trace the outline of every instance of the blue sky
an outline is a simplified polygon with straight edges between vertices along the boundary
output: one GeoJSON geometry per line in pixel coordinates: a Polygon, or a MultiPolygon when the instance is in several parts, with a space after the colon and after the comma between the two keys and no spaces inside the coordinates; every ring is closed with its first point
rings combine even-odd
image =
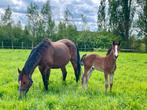
{"type": "MultiPolygon", "coordinates": [[[[97,29],[97,24],[96,24],[98,5],[100,0],[50,0],[50,3],[53,15],[53,19],[57,22],[59,22],[62,18],[63,20],[64,12],[64,11],[67,7],[73,16],[73,21],[77,26],[80,31],[82,27],[81,20],[81,14],[85,15],[86,17],[87,23],[88,21],[88,26],[87,26],[89,30],[96,31],[97,29]]],[[[5,10],[8,6],[8,4],[11,8],[13,12],[12,18],[16,23],[19,19],[21,21],[22,25],[25,25],[27,23],[27,19],[26,14],[27,7],[31,2],[35,2],[40,8],[44,2],[45,3],[48,0],[0,0],[0,14],[1,16],[4,12],[4,8],[5,10]]]]}

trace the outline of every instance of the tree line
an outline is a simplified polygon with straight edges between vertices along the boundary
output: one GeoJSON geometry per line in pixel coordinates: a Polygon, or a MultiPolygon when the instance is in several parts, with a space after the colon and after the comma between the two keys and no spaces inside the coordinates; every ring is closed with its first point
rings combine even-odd
{"type": "Polygon", "coordinates": [[[28,17],[28,21],[24,28],[22,28],[22,25],[20,21],[14,23],[12,19],[12,12],[11,7],[8,6],[5,10],[5,14],[1,16],[0,27],[0,41],[3,42],[3,45],[17,45],[18,47],[21,45],[20,42],[24,42],[24,46],[32,47],[30,46],[35,45],[39,42],[44,38],[49,38],[54,41],[64,38],[67,38],[73,40],[80,47],[85,47],[104,48],[108,48],[111,44],[112,40],[119,40],[123,43],[121,43],[122,48],[136,49],[139,50],[143,51],[147,51],[147,1],[145,0],[102,0],[100,1],[100,5],[98,6],[97,17],[97,23],[98,29],[95,33],[90,31],[86,28],[88,24],[86,15],[81,14],[82,26],[83,27],[82,31],[78,31],[76,26],[73,20],[72,19],[73,16],[70,10],[66,9],[64,13],[64,19],[60,20],[61,21],[57,24],[51,15],[55,14],[51,11],[50,1],[48,0],[40,9],[38,5],[37,4],[33,2],[27,7],[27,11],[26,16],[28,17]],[[137,31],[138,35],[136,36],[131,35],[132,29],[137,29],[137,31]],[[137,13],[138,18],[134,20],[135,13],[137,13]],[[137,7],[138,7],[142,8],[138,12],[137,7]],[[142,36],[144,37],[139,37],[142,36]]]}

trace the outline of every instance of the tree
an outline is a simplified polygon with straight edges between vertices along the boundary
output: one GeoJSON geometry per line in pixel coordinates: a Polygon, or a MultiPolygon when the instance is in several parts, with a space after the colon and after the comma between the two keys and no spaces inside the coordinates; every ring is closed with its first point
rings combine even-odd
{"type": "Polygon", "coordinates": [[[87,23],[86,16],[82,14],[81,13],[82,24],[83,22],[82,30],[86,31],[87,29],[87,23]]]}
{"type": "Polygon", "coordinates": [[[51,37],[53,37],[55,24],[52,18],[52,14],[51,10],[50,1],[48,0],[43,6],[42,10],[41,11],[41,12],[43,16],[45,30],[47,37],[53,38],[51,37]]]}
{"type": "Polygon", "coordinates": [[[130,35],[129,34],[131,27],[134,15],[135,8],[134,8],[132,4],[132,0],[109,0],[109,6],[110,22],[110,31],[116,34],[121,36],[122,38],[126,43],[125,42],[126,47],[129,47],[129,39],[130,35]]]}
{"type": "Polygon", "coordinates": [[[138,27],[141,29],[141,32],[144,36],[144,40],[143,38],[145,45],[146,51],[147,53],[147,1],[145,0],[139,0],[137,1],[140,6],[142,7],[142,11],[140,12],[139,13],[138,27]]]}
{"type": "Polygon", "coordinates": [[[34,3],[32,2],[27,8],[27,14],[29,21],[28,19],[28,24],[30,27],[33,37],[36,37],[38,23],[39,19],[40,21],[39,17],[40,19],[39,15],[38,6],[34,3]]]}
{"type": "Polygon", "coordinates": [[[100,5],[98,9],[97,16],[97,20],[98,30],[101,31],[106,30],[106,10],[105,12],[106,8],[105,10],[106,6],[106,2],[105,4],[106,0],[101,0],[100,5]]]}
{"type": "Polygon", "coordinates": [[[5,9],[5,12],[3,16],[2,17],[2,21],[3,23],[2,24],[6,26],[11,26],[12,24],[12,18],[11,20],[12,13],[11,8],[8,6],[9,7],[5,9]]]}

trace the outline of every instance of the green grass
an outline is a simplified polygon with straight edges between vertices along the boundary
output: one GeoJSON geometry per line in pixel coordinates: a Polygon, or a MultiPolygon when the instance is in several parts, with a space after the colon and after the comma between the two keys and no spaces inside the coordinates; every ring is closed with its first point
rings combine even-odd
{"type": "MultiPolygon", "coordinates": [[[[18,98],[18,75],[17,70],[18,66],[21,70],[31,50],[0,50],[0,110],[41,110],[51,109],[56,110],[143,110],[147,109],[147,54],[133,53],[120,53],[117,63],[117,69],[114,76],[114,84],[112,93],[108,92],[108,94],[104,94],[104,78],[102,72],[94,71],[89,81],[89,86],[87,90],[83,90],[81,86],[81,79],[78,85],[75,81],[75,78],[71,64],[70,63],[67,67],[68,72],[65,84],[62,80],[62,75],[60,69],[51,70],[51,74],[49,84],[49,90],[46,92],[44,89],[41,77],[37,67],[33,75],[33,80],[34,82],[27,95],[24,99],[20,100],[18,98]]],[[[97,52],[98,54],[103,55],[106,53],[104,52],[97,52]]],[[[82,51],[80,55],[84,54],[82,51]]]]}

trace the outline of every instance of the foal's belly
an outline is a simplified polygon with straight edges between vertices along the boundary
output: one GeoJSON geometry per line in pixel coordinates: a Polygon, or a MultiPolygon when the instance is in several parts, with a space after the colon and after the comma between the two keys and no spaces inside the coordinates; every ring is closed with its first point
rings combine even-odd
{"type": "Polygon", "coordinates": [[[95,65],[94,68],[99,71],[104,72],[104,69],[100,66],[95,65]]]}

